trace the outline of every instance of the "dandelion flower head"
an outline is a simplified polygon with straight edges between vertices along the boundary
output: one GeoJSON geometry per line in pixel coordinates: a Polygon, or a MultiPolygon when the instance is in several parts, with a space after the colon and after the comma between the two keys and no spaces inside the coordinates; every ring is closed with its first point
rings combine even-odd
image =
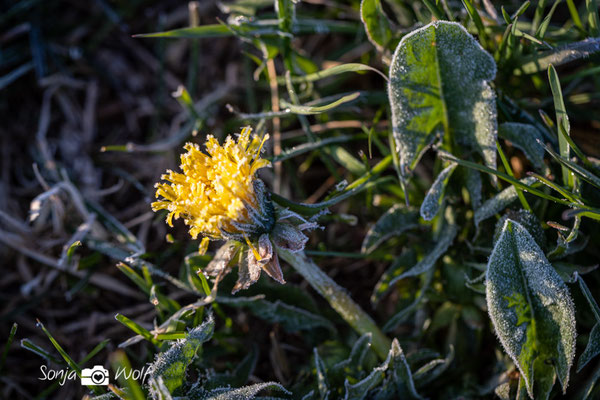
{"type": "Polygon", "coordinates": [[[183,218],[186,225],[190,226],[189,233],[195,239],[200,235],[205,236],[200,247],[205,249],[210,238],[217,239],[223,238],[223,232],[243,234],[239,226],[253,224],[249,209],[261,209],[256,191],[256,173],[259,169],[270,165],[269,161],[260,157],[267,135],[262,138],[251,134],[252,129],[245,126],[236,141],[229,135],[222,146],[212,135],[207,136],[205,154],[197,144],[187,143],[184,147],[187,152],[181,155],[181,173],[169,170],[161,176],[162,182],[156,184],[156,196],[159,200],[152,203],[152,210],[168,210],[167,222],[171,227],[173,219],[183,218]]]}

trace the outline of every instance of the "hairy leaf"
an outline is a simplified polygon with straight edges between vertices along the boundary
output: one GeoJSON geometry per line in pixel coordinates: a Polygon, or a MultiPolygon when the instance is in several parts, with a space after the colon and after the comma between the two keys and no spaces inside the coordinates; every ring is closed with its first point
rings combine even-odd
{"type": "Polygon", "coordinates": [[[405,36],[396,49],[390,69],[389,98],[392,111],[392,126],[400,157],[400,172],[404,178],[408,176],[428,146],[442,139],[446,150],[451,151],[455,148],[479,152],[488,167],[495,168],[496,156],[495,144],[497,131],[495,95],[488,82],[496,76],[496,66],[494,60],[468,32],[459,24],[443,21],[436,21],[405,36]]]}
{"type": "Polygon", "coordinates": [[[489,259],[487,271],[486,295],[489,314],[502,345],[520,370],[528,392],[533,399],[547,399],[556,375],[565,391],[568,385],[569,373],[575,352],[575,338],[576,334],[573,302],[565,284],[547,260],[544,254],[533,238],[522,225],[508,219],[489,259]]]}

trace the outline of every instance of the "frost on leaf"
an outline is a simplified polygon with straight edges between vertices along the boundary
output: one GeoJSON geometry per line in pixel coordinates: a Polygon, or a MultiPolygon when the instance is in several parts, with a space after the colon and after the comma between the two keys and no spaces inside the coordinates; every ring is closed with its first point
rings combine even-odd
{"type": "Polygon", "coordinates": [[[507,122],[500,125],[498,129],[498,135],[504,139],[508,140],[516,147],[520,149],[532,164],[537,171],[546,172],[547,168],[544,162],[544,147],[538,143],[538,140],[543,142],[543,137],[540,131],[535,126],[528,124],[511,122],[507,122]]]}
{"type": "Polygon", "coordinates": [[[486,295],[489,314],[502,345],[518,367],[524,379],[528,394],[534,399],[546,399],[557,376],[564,391],[568,387],[569,373],[575,351],[575,329],[574,306],[566,285],[547,260],[544,254],[533,238],[522,225],[509,219],[505,223],[500,236],[493,250],[488,263],[486,275],[486,295]]]}
{"type": "Polygon", "coordinates": [[[186,370],[196,356],[198,351],[204,342],[208,341],[212,336],[214,328],[214,320],[211,314],[208,319],[201,325],[189,331],[186,335],[185,339],[181,339],[175,342],[168,350],[157,355],[155,361],[151,364],[148,372],[150,378],[158,381],[159,377],[162,378],[162,384],[172,393],[179,389],[184,383],[186,376],[186,370]]]}
{"type": "Polygon", "coordinates": [[[186,399],[193,400],[248,400],[255,399],[258,393],[266,389],[277,390],[289,395],[292,394],[277,382],[265,382],[263,383],[259,383],[239,388],[224,387],[213,389],[209,391],[202,388],[199,383],[195,384],[187,394],[186,399]]]}
{"type": "MultiPolygon", "coordinates": [[[[499,193],[482,204],[474,213],[474,220],[476,227],[484,220],[498,213],[504,209],[517,199],[517,193],[515,187],[511,185],[499,193]]],[[[536,182],[536,179],[532,177],[527,177],[519,181],[526,185],[530,185],[536,182]]]]}
{"type": "Polygon", "coordinates": [[[579,274],[575,273],[581,289],[585,297],[589,304],[596,319],[596,323],[593,327],[590,333],[587,345],[584,351],[580,356],[577,367],[577,372],[584,368],[587,363],[593,358],[600,354],[600,308],[596,302],[589,289],[579,274]]]}
{"type": "Polygon", "coordinates": [[[392,113],[393,132],[399,153],[402,175],[406,180],[426,149],[435,142],[443,141],[445,149],[462,157],[472,152],[479,153],[487,166],[496,169],[496,152],[495,145],[497,134],[495,95],[489,84],[496,74],[496,65],[493,59],[469,33],[459,24],[443,21],[436,21],[403,37],[396,49],[390,69],[390,79],[388,92],[392,113]]]}
{"type": "Polygon", "coordinates": [[[434,246],[430,249],[420,261],[409,269],[401,274],[395,277],[389,282],[389,286],[391,287],[397,282],[408,277],[416,276],[428,271],[429,270],[434,267],[438,259],[444,255],[454,240],[458,232],[458,226],[455,224],[447,223],[441,228],[438,239],[434,246]]]}
{"type": "Polygon", "coordinates": [[[418,215],[414,210],[405,208],[403,206],[396,204],[380,217],[374,226],[369,229],[363,241],[361,251],[363,253],[370,253],[375,250],[378,246],[390,237],[402,234],[405,231],[414,228],[418,226],[418,215]]]}
{"type": "Polygon", "coordinates": [[[440,208],[443,198],[446,186],[447,186],[449,179],[457,165],[454,161],[439,174],[427,193],[422,205],[421,203],[420,214],[424,220],[429,221],[433,219],[437,214],[440,208]]]}

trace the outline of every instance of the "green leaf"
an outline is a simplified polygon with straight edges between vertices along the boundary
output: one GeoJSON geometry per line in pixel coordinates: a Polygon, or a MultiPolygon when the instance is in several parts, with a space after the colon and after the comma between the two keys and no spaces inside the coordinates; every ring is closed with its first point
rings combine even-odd
{"type": "Polygon", "coordinates": [[[388,358],[390,365],[392,380],[396,387],[398,398],[406,398],[421,399],[422,397],[417,393],[413,379],[413,376],[403,351],[397,339],[393,339],[388,358]]]}
{"type": "Polygon", "coordinates": [[[543,140],[543,137],[540,131],[534,126],[529,124],[512,122],[507,122],[500,125],[498,129],[498,135],[502,138],[511,142],[516,147],[520,149],[532,164],[536,170],[543,172],[547,170],[544,160],[544,148],[537,142],[543,140]]]}
{"type": "Polygon", "coordinates": [[[394,315],[387,321],[383,327],[383,332],[389,332],[395,329],[410,315],[416,310],[419,305],[424,299],[427,289],[430,287],[433,277],[435,270],[429,270],[425,275],[424,282],[413,302],[406,307],[401,310],[394,315]]]}
{"type": "Polygon", "coordinates": [[[600,323],[600,308],[591,293],[589,289],[579,274],[577,274],[577,279],[581,289],[592,310],[597,322],[600,323]]]}
{"type": "Polygon", "coordinates": [[[584,351],[579,358],[577,368],[577,372],[584,368],[587,363],[593,358],[600,354],[600,323],[596,323],[593,327],[590,333],[586,347],[584,351]]]}
{"type": "Polygon", "coordinates": [[[233,388],[227,387],[214,389],[210,391],[206,391],[198,384],[194,385],[191,390],[187,393],[186,398],[190,400],[249,400],[254,399],[259,392],[266,389],[276,389],[281,391],[288,395],[292,394],[277,382],[265,382],[251,385],[240,388],[233,388]]]}
{"type": "Polygon", "coordinates": [[[388,283],[390,287],[394,285],[397,282],[405,278],[419,275],[429,270],[434,267],[437,260],[444,255],[454,240],[458,232],[458,226],[455,224],[445,223],[439,233],[437,242],[435,244],[425,255],[421,260],[410,269],[395,277],[388,283]]]}
{"type": "MultiPolygon", "coordinates": [[[[171,400],[173,399],[168,389],[165,385],[163,380],[160,376],[157,378],[148,378],[148,388],[151,396],[153,400],[171,400]]],[[[98,399],[92,399],[95,400],[100,400],[98,399]]]]}
{"type": "Polygon", "coordinates": [[[422,387],[429,383],[434,381],[445,371],[446,371],[454,359],[454,347],[450,344],[450,348],[445,358],[441,359],[436,359],[432,360],[417,370],[414,374],[414,379],[418,387],[422,387]]]}
{"type": "Polygon", "coordinates": [[[407,230],[418,227],[418,215],[415,210],[405,207],[399,204],[395,204],[379,218],[375,225],[370,228],[363,240],[361,248],[361,252],[365,254],[371,253],[385,241],[391,237],[400,235],[407,230]]]}
{"type": "Polygon", "coordinates": [[[148,376],[155,379],[162,377],[164,384],[172,394],[184,384],[187,368],[195,358],[198,351],[204,342],[208,341],[212,336],[214,328],[214,320],[211,314],[208,318],[204,323],[188,332],[185,339],[180,340],[176,342],[166,351],[157,355],[155,360],[150,366],[148,372],[148,376]]]}
{"type": "Polygon", "coordinates": [[[597,322],[593,327],[590,333],[587,345],[584,351],[581,355],[578,361],[577,372],[584,368],[587,363],[593,358],[600,354],[600,308],[591,293],[589,289],[579,274],[575,273],[576,278],[584,295],[590,306],[597,322]]]}
{"type": "Polygon", "coordinates": [[[437,215],[442,204],[446,187],[450,178],[450,177],[458,164],[452,162],[449,166],[444,169],[438,176],[428,191],[420,208],[420,215],[424,220],[429,221],[433,219],[437,215]]]}
{"type": "Polygon", "coordinates": [[[496,74],[496,66],[493,59],[460,24],[442,21],[436,21],[403,37],[395,52],[390,69],[389,98],[392,111],[392,128],[399,152],[401,177],[405,179],[416,165],[427,147],[443,139],[444,148],[451,152],[455,148],[479,152],[487,165],[494,169],[496,164],[496,153],[495,146],[497,131],[495,95],[489,84],[496,74]]]}
{"type": "Polygon", "coordinates": [[[382,8],[380,0],[362,0],[360,8],[361,19],[370,42],[376,47],[378,51],[383,52],[390,42],[393,36],[390,26],[390,22],[382,8]]]}
{"type": "Polygon", "coordinates": [[[317,379],[317,384],[320,396],[324,399],[328,397],[329,393],[329,386],[327,378],[327,370],[323,362],[318,353],[317,347],[313,349],[317,379]]]}
{"type": "MultiPolygon", "coordinates": [[[[474,222],[477,227],[482,221],[495,215],[503,210],[518,198],[516,190],[514,186],[510,186],[485,202],[474,212],[474,222]]],[[[536,180],[532,177],[528,177],[520,180],[524,185],[532,185],[536,180]]]]}
{"type": "Polygon", "coordinates": [[[395,259],[391,266],[384,272],[375,286],[370,300],[371,300],[372,305],[376,305],[381,299],[390,289],[390,282],[397,276],[401,274],[403,270],[406,270],[408,266],[413,265],[417,262],[415,252],[413,249],[408,249],[395,259]]]}
{"type": "Polygon", "coordinates": [[[511,220],[507,220],[489,259],[486,276],[486,294],[488,311],[498,336],[505,350],[517,365],[525,382],[528,394],[534,399],[547,399],[556,375],[565,391],[568,385],[569,373],[575,353],[575,341],[576,333],[573,301],[564,282],[547,260],[544,254],[530,234],[519,224],[511,220]]]}
{"type": "Polygon", "coordinates": [[[227,304],[234,307],[246,307],[251,310],[254,315],[270,323],[277,323],[281,324],[283,328],[290,332],[308,329],[313,329],[319,327],[323,327],[335,333],[335,327],[328,319],[300,308],[286,304],[279,300],[272,302],[258,298],[221,298],[217,301],[221,304],[227,304]]]}

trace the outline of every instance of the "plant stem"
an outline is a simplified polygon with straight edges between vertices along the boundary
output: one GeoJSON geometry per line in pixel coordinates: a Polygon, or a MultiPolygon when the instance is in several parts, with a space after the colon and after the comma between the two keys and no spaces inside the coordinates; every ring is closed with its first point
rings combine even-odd
{"type": "Polygon", "coordinates": [[[337,284],[326,274],[303,252],[292,253],[290,251],[279,248],[277,250],[280,257],[287,262],[308,281],[313,288],[327,300],[334,310],[356,331],[360,334],[371,333],[373,350],[383,361],[387,357],[391,344],[390,339],[384,335],[369,315],[357,304],[352,300],[347,291],[337,284]]]}

